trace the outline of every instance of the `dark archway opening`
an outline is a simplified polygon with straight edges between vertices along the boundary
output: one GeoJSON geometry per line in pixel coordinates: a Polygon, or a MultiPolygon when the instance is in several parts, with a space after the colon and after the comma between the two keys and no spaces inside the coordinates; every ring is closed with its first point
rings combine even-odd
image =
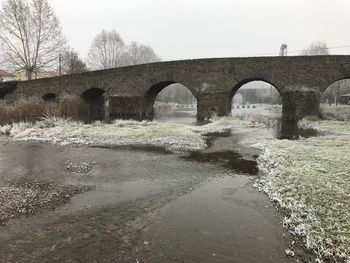
{"type": "Polygon", "coordinates": [[[182,84],[171,81],[167,81],[165,82],[161,82],[151,87],[147,94],[152,112],[155,120],[165,122],[173,122],[178,123],[191,124],[196,123],[197,119],[197,101],[191,90],[182,84]]]}
{"type": "Polygon", "coordinates": [[[52,102],[56,100],[56,94],[52,93],[48,93],[44,95],[43,94],[42,99],[46,102],[52,102]]]}
{"type": "Polygon", "coordinates": [[[90,122],[98,120],[105,120],[106,118],[106,104],[105,95],[104,97],[105,92],[103,89],[97,88],[90,88],[82,93],[81,96],[82,100],[86,103],[87,113],[87,121],[90,122]]]}
{"type": "Polygon", "coordinates": [[[320,117],[324,119],[331,120],[350,121],[350,78],[346,78],[337,81],[331,84],[323,93],[321,97],[320,104],[320,117]]]}

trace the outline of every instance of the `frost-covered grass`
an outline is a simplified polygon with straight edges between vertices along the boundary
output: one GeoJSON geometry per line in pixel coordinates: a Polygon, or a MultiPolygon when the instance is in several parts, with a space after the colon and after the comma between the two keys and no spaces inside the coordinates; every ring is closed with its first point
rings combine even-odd
{"type": "Polygon", "coordinates": [[[117,146],[128,145],[151,145],[163,147],[171,151],[194,150],[199,150],[206,147],[204,138],[197,132],[193,131],[184,125],[170,124],[154,122],[121,121],[117,121],[112,124],[106,124],[98,122],[91,124],[84,124],[80,122],[52,118],[40,121],[34,124],[24,123],[17,123],[1,128],[14,140],[26,140],[47,141],[52,143],[67,144],[94,145],[113,145],[117,146]]]}
{"type": "MultiPolygon", "coordinates": [[[[0,133],[7,135],[13,140],[22,141],[32,140],[41,141],[46,141],[60,144],[103,145],[122,146],[129,145],[148,146],[146,145],[158,146],[174,152],[200,150],[207,147],[205,136],[211,134],[225,133],[235,126],[240,125],[252,126],[256,127],[259,124],[252,117],[246,120],[232,117],[217,118],[211,123],[201,126],[193,126],[177,124],[145,121],[117,120],[110,124],[98,122],[87,124],[80,122],[52,117],[48,117],[35,123],[16,123],[9,125],[0,126],[0,133]]],[[[264,123],[259,125],[265,125],[264,123]]]]}
{"type": "Polygon", "coordinates": [[[322,104],[320,108],[320,115],[322,119],[329,120],[348,121],[350,121],[350,105],[336,105],[338,106],[332,105],[322,104]]]}
{"type": "Polygon", "coordinates": [[[332,120],[323,120],[311,118],[304,118],[298,123],[299,127],[306,128],[311,128],[322,132],[329,133],[340,134],[349,135],[350,133],[350,121],[348,122],[332,120]]]}
{"type": "Polygon", "coordinates": [[[283,224],[289,228],[291,232],[301,237],[305,242],[306,247],[315,252],[320,260],[325,260],[335,262],[350,262],[350,123],[328,122],[316,122],[315,127],[322,127],[327,131],[339,131],[344,135],[338,134],[292,141],[286,140],[276,140],[266,141],[259,146],[264,150],[258,160],[261,169],[266,173],[257,184],[259,189],[267,193],[272,200],[277,202],[287,214],[283,224]]]}
{"type": "Polygon", "coordinates": [[[237,113],[233,114],[233,120],[238,119],[240,120],[240,125],[252,127],[258,127],[263,128],[268,127],[273,127],[277,126],[279,122],[276,118],[274,118],[264,115],[259,114],[255,112],[256,113],[237,113]]]}

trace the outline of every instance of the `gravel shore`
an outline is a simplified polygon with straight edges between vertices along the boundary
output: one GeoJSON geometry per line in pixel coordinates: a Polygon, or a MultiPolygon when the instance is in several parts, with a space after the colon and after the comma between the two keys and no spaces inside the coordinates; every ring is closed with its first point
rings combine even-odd
{"type": "Polygon", "coordinates": [[[62,205],[70,201],[71,198],[76,194],[82,193],[91,190],[92,188],[88,186],[66,185],[59,185],[55,183],[48,182],[30,181],[22,179],[14,183],[10,183],[8,186],[0,187],[0,226],[5,225],[8,220],[19,217],[23,215],[31,215],[44,210],[53,209],[62,205]]]}

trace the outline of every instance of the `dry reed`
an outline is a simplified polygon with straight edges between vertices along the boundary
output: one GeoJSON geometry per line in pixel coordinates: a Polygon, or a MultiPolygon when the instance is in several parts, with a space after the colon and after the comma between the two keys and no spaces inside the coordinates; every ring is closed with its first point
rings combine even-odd
{"type": "Polygon", "coordinates": [[[45,101],[41,99],[36,97],[20,98],[12,103],[6,100],[0,101],[0,125],[9,124],[16,122],[34,122],[44,116],[53,116],[65,118],[70,118],[76,120],[87,121],[89,116],[88,117],[87,104],[80,97],[72,95],[67,94],[54,101],[45,101]]]}

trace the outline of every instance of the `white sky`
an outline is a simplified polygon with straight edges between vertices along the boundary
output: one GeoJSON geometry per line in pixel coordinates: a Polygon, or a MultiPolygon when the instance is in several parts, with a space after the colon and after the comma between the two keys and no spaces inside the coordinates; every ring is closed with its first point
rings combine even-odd
{"type": "MultiPolygon", "coordinates": [[[[95,35],[104,29],[116,29],[127,43],[134,41],[150,45],[164,60],[185,59],[209,57],[223,57],[269,55],[278,54],[281,43],[288,43],[288,52],[302,50],[313,41],[325,41],[329,47],[344,46],[350,46],[350,0],[181,0],[49,0],[60,19],[63,30],[71,46],[80,52],[82,57],[86,58],[91,42],[95,35]]],[[[350,48],[330,49],[331,54],[350,54],[350,48]]],[[[293,55],[298,53],[289,53],[293,55]]]]}

